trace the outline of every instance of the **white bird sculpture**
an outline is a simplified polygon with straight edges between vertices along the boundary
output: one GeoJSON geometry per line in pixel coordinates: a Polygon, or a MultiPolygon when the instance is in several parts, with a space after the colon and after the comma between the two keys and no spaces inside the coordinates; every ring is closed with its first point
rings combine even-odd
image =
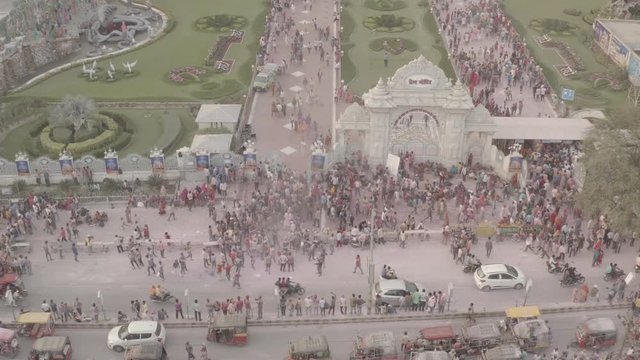
{"type": "Polygon", "coordinates": [[[86,64],[87,63],[83,63],[83,67],[82,70],[83,74],[87,74],[89,69],[86,64]]]}
{"type": "Polygon", "coordinates": [[[92,64],[92,69],[96,69],[97,64],[97,60],[94,60],[92,64]]]}
{"type": "Polygon", "coordinates": [[[137,60],[133,62],[122,63],[122,64],[128,71],[128,73],[131,73],[133,68],[136,66],[137,62],[137,60]]]}
{"type": "Polygon", "coordinates": [[[114,74],[111,70],[107,70],[107,74],[109,79],[112,80],[114,79],[114,75],[112,74],[114,74]]]}
{"type": "Polygon", "coordinates": [[[110,60],[109,66],[111,71],[115,73],[116,71],[115,67],[111,61],[110,60]]]}
{"type": "Polygon", "coordinates": [[[90,68],[90,70],[89,68],[87,72],[89,75],[89,79],[92,80],[94,79],[94,75],[96,74],[96,69],[94,68],[90,68]]]}

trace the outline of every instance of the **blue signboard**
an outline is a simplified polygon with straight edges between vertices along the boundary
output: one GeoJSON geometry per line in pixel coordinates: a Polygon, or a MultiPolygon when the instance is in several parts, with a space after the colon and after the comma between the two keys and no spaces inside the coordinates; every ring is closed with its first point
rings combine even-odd
{"type": "Polygon", "coordinates": [[[561,99],[567,101],[573,101],[575,98],[575,89],[563,88],[561,92],[561,99]]]}

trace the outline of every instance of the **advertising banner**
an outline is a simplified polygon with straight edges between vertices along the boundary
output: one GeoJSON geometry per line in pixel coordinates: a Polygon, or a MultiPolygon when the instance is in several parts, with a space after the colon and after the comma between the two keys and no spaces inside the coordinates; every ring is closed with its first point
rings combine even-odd
{"type": "Polygon", "coordinates": [[[628,64],[629,50],[617,37],[613,37],[610,43],[609,54],[613,61],[617,63],[617,64],[626,68],[627,64],[628,64]]]}
{"type": "Polygon", "coordinates": [[[628,73],[629,79],[636,87],[640,82],[640,58],[637,54],[633,53],[631,53],[631,55],[629,59],[628,68],[628,73]]]}
{"type": "Polygon", "coordinates": [[[30,171],[29,162],[28,160],[16,160],[15,162],[18,175],[21,176],[26,176],[30,175],[30,171]]]}
{"type": "Polygon", "coordinates": [[[119,167],[119,165],[118,158],[114,157],[110,157],[110,158],[104,158],[106,171],[107,174],[111,174],[118,173],[119,167]]]}
{"type": "Polygon", "coordinates": [[[513,156],[510,158],[509,167],[509,172],[520,172],[522,171],[523,161],[523,157],[521,156],[513,156]]]}
{"type": "Polygon", "coordinates": [[[611,37],[610,33],[598,19],[594,23],[594,39],[603,50],[607,54],[609,50],[609,45],[611,37]]]}
{"type": "Polygon", "coordinates": [[[245,167],[250,168],[255,168],[257,165],[257,154],[252,152],[248,152],[250,153],[245,153],[243,154],[245,165],[245,167]]]}
{"type": "Polygon", "coordinates": [[[314,170],[323,170],[325,165],[326,155],[324,154],[313,154],[311,157],[311,169],[314,170]]]}
{"type": "Polygon", "coordinates": [[[161,156],[152,156],[151,159],[152,172],[158,174],[156,173],[160,173],[164,172],[165,168],[164,160],[164,156],[163,155],[161,156]]]}
{"type": "Polygon", "coordinates": [[[198,170],[202,170],[209,167],[210,161],[210,155],[208,154],[197,154],[196,157],[196,166],[198,170]]]}
{"type": "Polygon", "coordinates": [[[73,159],[60,159],[59,161],[62,175],[66,175],[68,176],[72,175],[74,171],[73,164],[73,159]]]}
{"type": "Polygon", "coordinates": [[[399,169],[400,161],[400,157],[396,155],[392,154],[388,154],[386,165],[387,168],[392,176],[397,177],[399,169]]]}

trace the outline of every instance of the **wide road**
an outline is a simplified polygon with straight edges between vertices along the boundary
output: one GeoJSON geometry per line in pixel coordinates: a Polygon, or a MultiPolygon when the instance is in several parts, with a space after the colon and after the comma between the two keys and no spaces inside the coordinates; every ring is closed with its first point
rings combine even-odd
{"type": "MultiPolygon", "coordinates": [[[[250,327],[249,332],[249,341],[246,347],[235,347],[211,343],[207,343],[209,355],[214,360],[222,359],[231,360],[236,359],[269,360],[282,358],[286,353],[288,341],[308,335],[317,334],[325,335],[330,343],[330,348],[334,359],[346,359],[351,349],[356,335],[365,335],[370,332],[388,330],[393,331],[399,348],[400,339],[406,330],[413,338],[422,327],[446,324],[451,324],[458,333],[462,325],[462,319],[448,322],[420,321],[385,323],[351,324],[277,327],[250,327]]],[[[107,329],[73,330],[64,330],[58,329],[57,334],[70,336],[74,349],[74,359],[85,360],[122,360],[122,354],[111,351],[106,347],[107,329]]],[[[622,326],[616,318],[619,310],[548,315],[544,317],[548,322],[553,334],[552,348],[556,347],[563,349],[573,341],[576,326],[586,319],[598,317],[609,317],[616,320],[621,330],[622,326]]],[[[166,346],[171,359],[185,359],[184,343],[189,340],[194,346],[198,360],[200,346],[205,339],[206,331],[203,327],[191,329],[168,329],[167,342],[166,346]]],[[[21,339],[22,355],[31,345],[31,339],[21,339]]],[[[614,350],[618,350],[622,342],[623,331],[620,331],[619,342],[614,350]]],[[[500,319],[480,319],[479,322],[499,321],[500,319]]]]}

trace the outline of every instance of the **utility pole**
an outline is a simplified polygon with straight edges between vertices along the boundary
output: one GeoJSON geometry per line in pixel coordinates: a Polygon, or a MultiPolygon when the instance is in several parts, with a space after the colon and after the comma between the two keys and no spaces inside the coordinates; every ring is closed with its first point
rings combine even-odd
{"type": "Polygon", "coordinates": [[[374,245],[374,224],[376,209],[372,208],[371,212],[370,233],[370,242],[368,262],[368,271],[369,293],[369,302],[368,313],[370,314],[376,310],[374,310],[375,304],[374,286],[375,284],[375,275],[374,252],[373,253],[374,245]]]}

